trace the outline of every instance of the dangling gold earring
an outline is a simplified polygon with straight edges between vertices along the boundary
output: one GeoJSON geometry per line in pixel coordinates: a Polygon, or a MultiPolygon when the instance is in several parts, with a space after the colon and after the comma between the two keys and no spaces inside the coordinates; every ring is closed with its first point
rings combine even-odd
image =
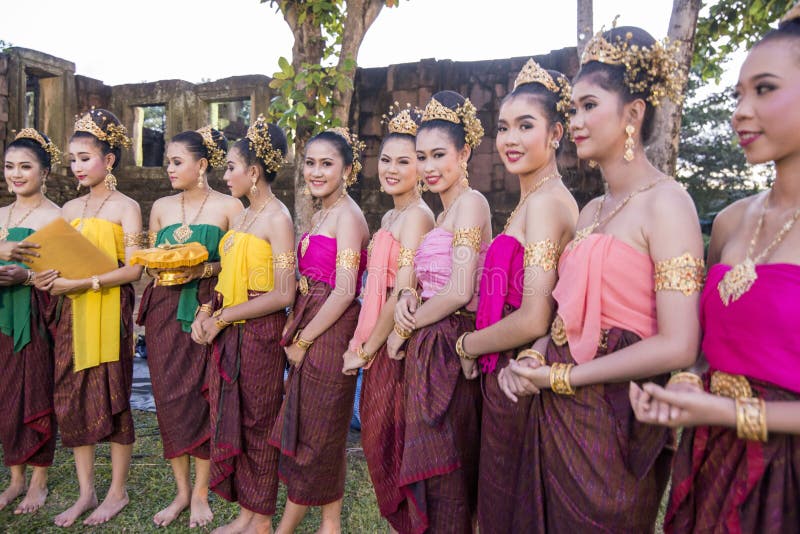
{"type": "Polygon", "coordinates": [[[311,193],[310,190],[309,186],[306,184],[303,189],[303,195],[306,196],[310,196],[311,193]]]}
{"type": "Polygon", "coordinates": [[[256,184],[258,179],[254,179],[251,186],[250,191],[251,195],[254,197],[258,196],[259,192],[259,191],[256,184]]]}
{"type": "Polygon", "coordinates": [[[45,195],[47,192],[47,186],[45,181],[44,180],[41,187],[41,191],[42,195],[45,195]]]}
{"type": "Polygon", "coordinates": [[[597,168],[598,166],[598,165],[597,161],[593,160],[588,160],[588,166],[593,169],[597,168]]]}
{"type": "Polygon", "coordinates": [[[11,185],[8,185],[8,190],[9,194],[13,194],[13,189],[11,185]]]}
{"type": "Polygon", "coordinates": [[[76,187],[76,191],[79,193],[80,193],[81,185],[79,182],[76,187]]]}
{"type": "Polygon", "coordinates": [[[417,179],[417,189],[420,195],[424,192],[426,192],[430,189],[423,179],[422,176],[418,176],[417,179]]]}
{"type": "Polygon", "coordinates": [[[635,155],[633,149],[635,148],[635,144],[633,136],[636,130],[633,125],[630,124],[626,126],[625,131],[627,135],[627,138],[625,142],[625,149],[624,158],[626,162],[630,162],[634,160],[635,155]]]}
{"type": "Polygon", "coordinates": [[[205,173],[201,172],[198,177],[198,180],[197,187],[202,189],[204,187],[205,183],[205,173]]]}
{"type": "Polygon", "coordinates": [[[379,190],[381,193],[385,193],[385,190],[382,184],[379,189],[379,190]]]}
{"type": "Polygon", "coordinates": [[[116,177],[112,173],[112,167],[108,165],[107,170],[107,174],[104,179],[105,186],[112,192],[116,190],[117,185],[117,181],[116,177]]]}
{"type": "Polygon", "coordinates": [[[467,162],[466,161],[462,161],[461,163],[461,167],[464,174],[464,176],[462,180],[462,185],[466,187],[469,187],[469,183],[468,179],[469,175],[467,166],[468,166],[467,162]]]}

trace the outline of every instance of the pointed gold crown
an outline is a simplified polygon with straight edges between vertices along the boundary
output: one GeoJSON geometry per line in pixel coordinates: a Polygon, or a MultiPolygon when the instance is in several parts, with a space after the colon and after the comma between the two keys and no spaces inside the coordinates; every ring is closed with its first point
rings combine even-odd
{"type": "Polygon", "coordinates": [[[800,2],[794,4],[792,8],[781,18],[780,23],[781,25],[795,19],[800,18],[800,2]]]}
{"type": "MultiPolygon", "coordinates": [[[[87,112],[74,123],[74,132],[85,132],[89,133],[101,141],[108,143],[112,148],[116,147],[129,148],[132,143],[131,139],[127,136],[127,130],[125,126],[107,122],[105,129],[97,125],[93,119],[91,112],[87,112]]],[[[104,117],[102,110],[96,112],[100,117],[104,117]]],[[[92,111],[95,111],[93,107],[92,111]]]]}
{"type": "Polygon", "coordinates": [[[604,31],[601,30],[588,42],[581,57],[580,65],[582,66],[592,61],[596,61],[610,65],[620,65],[624,63],[625,55],[628,47],[627,40],[632,39],[632,34],[628,32],[626,42],[619,38],[616,45],[607,41],[603,35],[604,31]]]}
{"type": "Polygon", "coordinates": [[[263,164],[266,172],[277,172],[283,166],[284,160],[283,154],[277,149],[273,147],[269,133],[269,124],[263,114],[259,114],[254,123],[248,129],[246,136],[250,148],[255,152],[256,156],[263,164]]]}
{"type": "Polygon", "coordinates": [[[442,120],[456,124],[460,124],[464,129],[466,143],[473,149],[477,147],[480,143],[484,134],[484,130],[480,121],[477,117],[477,111],[475,107],[467,97],[464,103],[453,110],[440,103],[436,98],[432,98],[425,108],[422,115],[422,123],[434,120],[442,120]]]}
{"type": "Polygon", "coordinates": [[[357,136],[349,131],[349,129],[344,127],[334,127],[327,130],[326,131],[336,134],[343,138],[351,148],[353,157],[353,161],[349,175],[345,179],[345,186],[352,186],[357,180],[358,175],[362,168],[362,165],[360,157],[361,153],[366,147],[365,143],[359,140],[357,136]]]}
{"type": "Polygon", "coordinates": [[[514,83],[513,90],[516,90],[518,86],[529,83],[539,83],[552,92],[559,92],[559,88],[552,76],[533,59],[531,57],[525,64],[517,76],[514,83]]]}
{"type": "Polygon", "coordinates": [[[382,116],[381,123],[388,123],[387,129],[390,134],[403,134],[412,136],[416,136],[418,128],[418,121],[421,116],[421,111],[416,108],[412,108],[410,103],[406,104],[406,108],[395,113],[395,109],[399,107],[399,103],[395,102],[390,108],[387,113],[382,116]]]}
{"type": "Polygon", "coordinates": [[[222,168],[226,163],[226,156],[225,151],[220,148],[213,138],[212,126],[208,125],[196,131],[203,138],[203,144],[207,149],[209,156],[209,165],[213,168],[222,168]]]}
{"type": "Polygon", "coordinates": [[[38,143],[49,155],[51,160],[51,166],[60,162],[61,152],[52,141],[47,141],[43,135],[40,132],[33,128],[24,128],[17,133],[16,134],[14,140],[22,139],[24,138],[31,139],[38,143]]]}

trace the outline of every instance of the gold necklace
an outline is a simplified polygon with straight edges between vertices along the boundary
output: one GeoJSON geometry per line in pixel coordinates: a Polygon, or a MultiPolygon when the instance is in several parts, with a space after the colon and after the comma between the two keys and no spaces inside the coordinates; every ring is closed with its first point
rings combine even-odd
{"type": "Polygon", "coordinates": [[[223,251],[226,255],[233,246],[235,242],[235,232],[247,233],[251,226],[270,203],[276,198],[273,193],[261,206],[255,213],[252,219],[245,225],[244,225],[252,205],[243,211],[237,223],[223,245],[223,251]]]}
{"type": "Polygon", "coordinates": [[[320,209],[320,217],[317,223],[302,239],[300,248],[301,256],[304,256],[310,243],[310,236],[316,233],[329,214],[346,196],[346,192],[344,190],[339,198],[328,208],[320,209]]]}
{"type": "Polygon", "coordinates": [[[600,220],[600,214],[603,208],[608,195],[607,193],[601,198],[594,216],[592,224],[576,232],[572,241],[567,247],[571,249],[595,231],[599,227],[604,225],[614,217],[632,198],[641,193],[650,189],[659,183],[672,178],[665,176],[635,190],[626,196],[607,216],[600,220]]]}
{"type": "Polygon", "coordinates": [[[449,206],[445,208],[442,212],[436,219],[435,227],[439,227],[446,219],[447,215],[452,207],[454,206],[464,193],[472,189],[468,186],[462,189],[462,190],[451,203],[449,206]]]}
{"type": "Polygon", "coordinates": [[[195,224],[199,217],[210,195],[211,189],[209,188],[203,200],[197,213],[193,219],[189,224],[186,223],[185,208],[185,191],[181,193],[181,225],[173,231],[172,235],[176,243],[183,244],[192,236],[193,232],[189,225],[195,224]]]}
{"type": "Polygon", "coordinates": [[[723,304],[727,306],[738,299],[752,287],[758,277],[755,267],[757,263],[763,260],[784,238],[792,228],[800,216],[800,208],[785,222],[774,238],[764,250],[753,259],[752,255],[765,218],[769,196],[763,202],[762,210],[744,260],[730,269],[723,277],[717,287],[723,304]]]}
{"type": "Polygon", "coordinates": [[[6,241],[10,232],[10,228],[14,227],[18,227],[37,209],[41,206],[44,200],[44,196],[35,206],[31,208],[17,221],[12,225],[11,221],[14,208],[15,208],[17,203],[16,201],[10,206],[5,226],[0,227],[0,241],[6,241]]]}
{"type": "Polygon", "coordinates": [[[549,180],[555,178],[562,178],[558,171],[557,171],[552,174],[546,176],[538,182],[523,196],[509,216],[504,226],[502,233],[506,233],[507,230],[520,209],[525,203],[529,196],[533,194],[549,180]]]}
{"type": "MultiPolygon", "coordinates": [[[[80,221],[77,228],[79,231],[82,230],[88,205],[91,196],[90,192],[86,197],[84,203],[83,209],[81,214],[80,221]]],[[[105,204],[114,193],[116,191],[111,191],[103,200],[91,218],[96,218],[99,214],[105,204]]]]}

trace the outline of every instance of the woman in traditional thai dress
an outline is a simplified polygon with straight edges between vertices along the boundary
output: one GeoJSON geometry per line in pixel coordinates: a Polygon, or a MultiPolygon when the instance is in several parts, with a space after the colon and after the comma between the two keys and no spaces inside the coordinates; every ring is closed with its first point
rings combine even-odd
{"type": "Polygon", "coordinates": [[[220,242],[221,269],[214,299],[201,305],[191,331],[195,341],[213,345],[209,376],[209,390],[211,414],[211,489],[224,498],[239,503],[240,513],[236,519],[214,532],[272,532],[271,517],[275,513],[278,483],[277,469],[278,451],[266,442],[282,401],[282,383],[286,360],[279,342],[286,320],[286,308],[292,304],[295,291],[294,231],[289,211],[276,197],[271,187],[284,160],[287,144],[283,131],[260,115],[244,137],[235,143],[228,155],[225,180],[235,198],[247,197],[249,206],[236,220],[220,242]]]}
{"type": "Polygon", "coordinates": [[[11,475],[9,485],[0,495],[0,510],[20,496],[25,495],[15,510],[16,514],[33,513],[43,505],[47,495],[47,467],[52,464],[55,450],[56,428],[53,407],[53,354],[45,319],[50,295],[32,288],[34,273],[24,264],[37,255],[38,245],[24,241],[30,234],[61,216],[61,208],[45,197],[46,181],[53,164],[58,164],[60,152],[47,136],[33,128],[24,128],[5,149],[4,177],[10,193],[16,195],[13,203],[0,209],[0,370],[0,404],[4,412],[0,422],[0,442],[2,446],[4,464],[10,467],[11,475]],[[26,481],[26,466],[32,466],[30,485],[26,481]]]}
{"type": "Polygon", "coordinates": [[[303,174],[309,193],[321,202],[323,208],[313,215],[311,231],[303,235],[298,246],[299,292],[281,342],[291,365],[284,401],[269,441],[281,450],[279,473],[287,488],[287,502],[277,533],[293,532],[311,506],[322,506],[322,522],[319,533],[340,532],[341,515],[346,465],[345,449],[355,392],[356,376],[342,374],[342,357],[355,330],[360,307],[356,297],[366,265],[366,247],[369,237],[368,226],[359,206],[347,193],[346,186],[354,183],[361,165],[358,159],[362,144],[345,129],[337,128],[313,136],[306,145],[303,174]]]}
{"type": "Polygon", "coordinates": [[[671,431],[635,422],[628,397],[628,381],[650,379],[665,383],[669,372],[693,362],[700,338],[696,309],[704,271],[702,238],[695,208],[685,189],[650,164],[642,146],[651,139],[655,106],[666,96],[679,99],[682,77],[673,52],[639,28],[623,27],[596,35],[587,46],[573,87],[570,129],[579,157],[597,162],[608,188],[605,195],[588,203],[579,216],[576,235],[561,255],[554,297],[558,308],[549,337],[539,339],[521,361],[512,361],[499,377],[510,398],[539,392],[532,404],[525,438],[526,462],[520,463],[516,492],[531,492],[535,509],[516,510],[512,530],[533,532],[572,532],[589,527],[602,532],[652,532],[668,476],[673,436],[671,431]]]}
{"type": "Polygon", "coordinates": [[[412,258],[423,235],[433,228],[433,214],[421,198],[417,178],[415,139],[420,116],[418,110],[404,109],[388,121],[388,133],[381,146],[378,164],[378,175],[382,191],[392,196],[394,207],[384,215],[380,228],[373,236],[370,244],[366,283],[362,295],[363,299],[357,327],[344,358],[343,372],[354,375],[358,368],[365,368],[361,396],[361,441],[381,514],[397,532],[407,532],[410,528],[407,504],[397,480],[401,463],[405,421],[404,404],[404,361],[388,358],[385,343],[394,326],[394,310],[397,298],[395,289],[403,287],[416,287],[412,258]]]}
{"type": "Polygon", "coordinates": [[[158,199],[152,206],[148,230],[154,246],[200,243],[210,252],[207,261],[177,273],[173,270],[169,273],[178,278],[176,285],[158,285],[158,271],[150,268],[146,272],[155,277],[153,283],[147,286],[141,300],[137,322],[145,327],[148,351],[148,363],[162,442],[164,457],[170,461],[177,487],[177,493],[172,503],[154,516],[153,521],[157,526],[168,526],[185,508],[190,507],[189,527],[205,526],[214,518],[208,504],[209,451],[210,428],[208,405],[205,392],[208,357],[205,346],[194,343],[191,338],[191,326],[198,306],[211,300],[219,269],[218,245],[222,236],[242,210],[241,202],[227,195],[213,191],[207,183],[206,174],[212,168],[224,167],[227,142],[220,132],[207,126],[197,131],[186,131],[174,136],[167,147],[168,173],[172,187],[182,193],[158,199]],[[190,461],[193,456],[195,460],[194,487],[191,482],[190,461]]]}
{"type": "Polygon", "coordinates": [[[95,445],[104,441],[111,442],[112,479],[106,497],[84,522],[87,526],[107,522],[128,504],[126,485],[134,437],[134,429],[130,406],[133,369],[133,322],[134,290],[131,283],[139,279],[143,269],[139,266],[126,264],[128,256],[140,246],[142,228],[140,205],[116,189],[116,177],[111,173],[120,163],[121,148],[131,146],[126,130],[111,112],[94,108],[76,121],[69,148],[70,168],[78,180],[78,187],[89,187],[89,194],[67,202],[62,209],[63,217],[94,245],[119,265],[117,269],[85,279],[67,279],[52,271],[37,273],[36,285],[58,297],[51,320],[55,331],[55,377],[54,404],[62,444],[73,449],[79,484],[79,497],[73,505],[54,519],[58,526],[70,526],[85,512],[97,506],[94,479],[95,445]]]}
{"type": "Polygon", "coordinates": [[[500,108],[496,147],[508,171],[520,179],[520,200],[509,216],[503,232],[494,239],[487,252],[481,278],[475,331],[462,335],[461,346],[470,359],[461,360],[466,377],[473,378],[480,371],[483,400],[478,498],[478,520],[481,533],[505,533],[513,531],[511,523],[515,509],[531,509],[531,492],[515,492],[515,480],[520,464],[528,461],[522,442],[532,397],[526,397],[516,404],[510,401],[498,387],[498,374],[521,349],[547,333],[552,318],[554,306],[552,291],[555,285],[558,256],[572,238],[579,211],[576,201],[563,183],[555,160],[562,139],[570,95],[570,84],[559,72],[544,70],[531,58],[518,75],[512,93],[505,98],[500,108]]]}
{"type": "Polygon", "coordinates": [[[459,355],[463,352],[456,342],[461,334],[474,329],[478,274],[492,233],[489,204],[481,194],[469,187],[467,168],[469,159],[483,137],[483,130],[472,103],[454,91],[443,91],[435,94],[425,108],[416,141],[417,167],[429,189],[440,196],[445,210],[437,217],[435,228],[425,235],[415,255],[413,266],[422,291],[413,286],[400,288],[395,313],[396,326],[386,342],[390,357],[405,353],[406,421],[399,480],[412,525],[405,532],[472,532],[475,523],[480,425],[480,389],[478,381],[466,379],[462,372],[459,355]]]}
{"type": "Polygon", "coordinates": [[[800,335],[796,326],[800,311],[800,231],[794,226],[800,216],[800,114],[798,47],[800,40],[800,8],[794,6],[777,29],[768,33],[751,51],[741,69],[736,89],[737,105],[731,122],[749,163],[775,162],[776,179],[769,190],[738,201],[721,212],[714,221],[708,255],[710,268],[700,303],[700,317],[703,333],[702,356],[690,371],[676,374],[665,389],[655,384],[631,385],[631,401],[640,421],[684,427],[673,470],[670,500],[664,526],[666,532],[763,532],[800,533],[800,335]]]}

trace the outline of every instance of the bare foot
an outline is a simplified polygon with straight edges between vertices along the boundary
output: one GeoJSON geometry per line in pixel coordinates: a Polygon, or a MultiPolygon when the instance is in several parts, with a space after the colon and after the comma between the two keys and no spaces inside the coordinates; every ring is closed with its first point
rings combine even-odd
{"type": "Polygon", "coordinates": [[[217,528],[212,531],[212,534],[241,534],[245,532],[252,518],[252,513],[248,512],[247,513],[242,509],[239,516],[235,520],[228,524],[217,528]]]}
{"type": "Polygon", "coordinates": [[[188,498],[181,495],[177,495],[171,504],[154,515],[153,520],[156,525],[164,527],[167,526],[175,520],[189,505],[188,498]]]}
{"type": "Polygon", "coordinates": [[[93,493],[88,497],[81,497],[69,508],[54,518],[54,522],[57,526],[64,527],[71,527],[79,517],[84,513],[98,506],[97,495],[93,493]]]}
{"type": "Polygon", "coordinates": [[[123,491],[122,495],[113,495],[109,492],[104,500],[83,523],[88,526],[101,524],[107,522],[117,515],[129,502],[127,491],[123,491]]]}
{"type": "Polygon", "coordinates": [[[197,497],[192,497],[191,501],[190,518],[190,528],[203,527],[211,523],[214,516],[209,506],[207,498],[197,497]]]}
{"type": "Polygon", "coordinates": [[[25,492],[25,484],[24,479],[19,483],[11,483],[1,495],[0,493],[0,511],[16,499],[25,492]]]}
{"type": "Polygon", "coordinates": [[[18,515],[21,514],[27,514],[35,512],[44,505],[48,492],[47,487],[31,484],[25,497],[15,510],[14,513],[18,515]]]}
{"type": "Polygon", "coordinates": [[[255,514],[253,518],[247,526],[246,534],[273,534],[273,530],[271,518],[272,517],[259,514],[255,514]]]}

